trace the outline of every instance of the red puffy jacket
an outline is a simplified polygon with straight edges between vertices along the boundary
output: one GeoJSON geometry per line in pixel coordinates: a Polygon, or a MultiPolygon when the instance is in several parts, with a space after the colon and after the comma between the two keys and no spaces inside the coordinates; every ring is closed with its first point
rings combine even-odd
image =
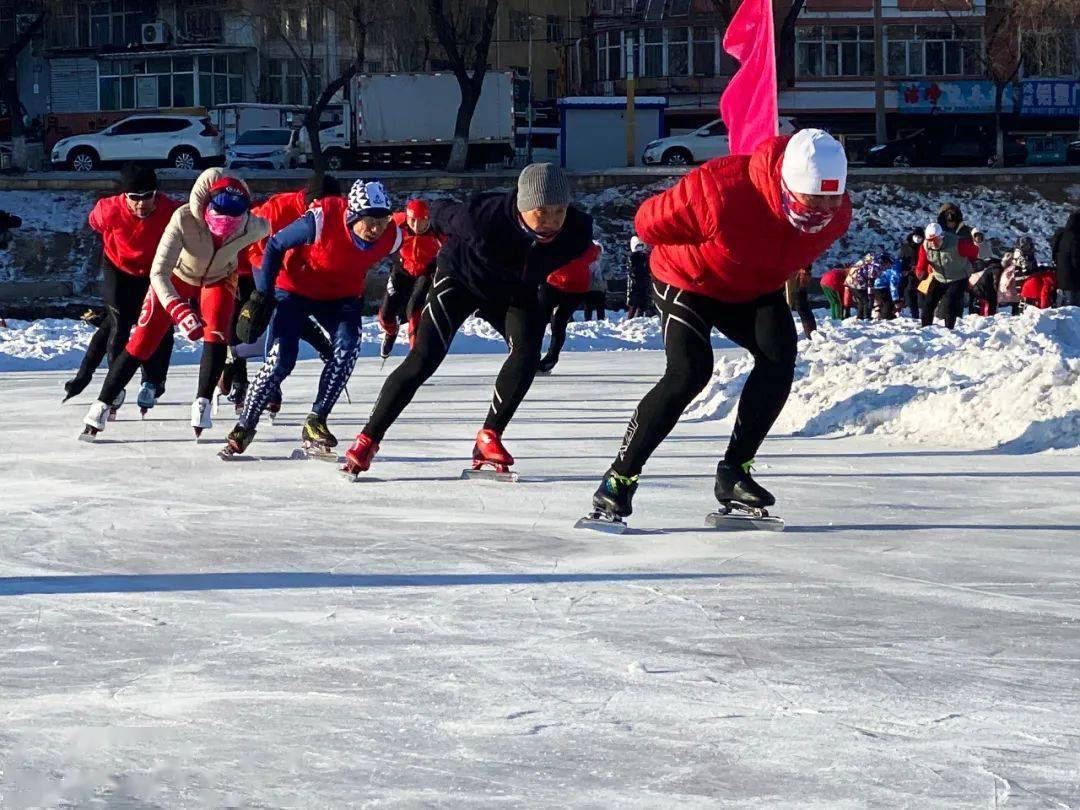
{"type": "Polygon", "coordinates": [[[104,253],[116,268],[130,275],[144,277],[148,276],[161,238],[174,212],[181,204],[166,196],[157,194],[155,210],[148,218],[140,219],[131,212],[123,194],[102,198],[95,205],[88,218],[90,227],[102,236],[104,253]]]}
{"type": "Polygon", "coordinates": [[[412,277],[420,277],[432,271],[435,259],[444,240],[431,229],[423,234],[416,234],[408,227],[405,211],[393,214],[392,220],[400,229],[403,239],[399,253],[403,269],[412,277]]]}
{"type": "MultiPolygon", "coordinates": [[[[252,209],[252,214],[266,219],[270,225],[269,234],[272,235],[293,222],[305,213],[308,208],[304,189],[293,192],[284,192],[273,195],[260,205],[252,209]]],[[[266,246],[269,236],[251,245],[247,250],[248,274],[252,273],[251,268],[261,266],[266,246]]]]}
{"type": "Polygon", "coordinates": [[[547,278],[547,283],[561,292],[572,294],[582,294],[589,291],[591,278],[591,266],[601,255],[600,247],[593,243],[582,255],[550,273],[547,278]]]}
{"type": "Polygon", "coordinates": [[[791,275],[814,261],[849,228],[851,217],[851,202],[845,194],[842,206],[827,226],[818,233],[803,232],[791,225],[783,213],[780,190],[780,171],[788,136],[778,136],[761,143],[751,156],[736,156],[714,159],[684,176],[674,187],[645,201],[635,216],[635,230],[642,241],[653,246],[649,261],[654,279],[691,292],[729,303],[745,302],[780,289],[791,275]]]}
{"type": "Polygon", "coordinates": [[[833,290],[839,294],[843,292],[845,285],[844,283],[847,272],[847,268],[831,268],[822,275],[820,283],[823,288],[827,287],[833,290]]]}

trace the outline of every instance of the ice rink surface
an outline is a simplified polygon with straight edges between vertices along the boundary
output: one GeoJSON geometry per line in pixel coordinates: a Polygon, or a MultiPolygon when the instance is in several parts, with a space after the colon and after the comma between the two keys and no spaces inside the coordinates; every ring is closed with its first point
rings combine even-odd
{"type": "MultiPolygon", "coordinates": [[[[552,377],[540,377],[505,437],[523,480],[516,485],[458,480],[486,410],[500,356],[452,356],[390,432],[368,478],[352,485],[320,461],[290,461],[320,366],[303,362],[285,387],[286,406],[276,426],[263,422],[248,461],[220,462],[215,444],[195,445],[187,422],[195,368],[175,368],[162,404],[144,422],[130,405],[93,446],[75,442],[89,397],[60,408],[62,372],[0,374],[4,411],[0,436],[0,808],[703,807],[1080,807],[1080,456],[1073,451],[1026,455],[854,438],[774,436],[759,454],[756,477],[777,494],[786,533],[713,533],[702,528],[727,427],[717,422],[682,423],[644,471],[629,534],[617,537],[574,530],[639,398],[659,375],[663,358],[656,352],[567,353],[552,377]]],[[[378,360],[365,356],[330,423],[345,445],[364,420],[382,380],[378,360]]],[[[211,434],[222,441],[233,420],[223,409],[211,434]]]]}

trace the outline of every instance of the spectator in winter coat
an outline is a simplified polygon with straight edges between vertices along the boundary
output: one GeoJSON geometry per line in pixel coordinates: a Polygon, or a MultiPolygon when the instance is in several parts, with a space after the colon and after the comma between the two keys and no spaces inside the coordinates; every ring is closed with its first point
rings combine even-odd
{"type": "Polygon", "coordinates": [[[946,300],[945,326],[950,329],[954,328],[956,320],[962,312],[965,294],[972,269],[972,263],[977,259],[978,250],[970,239],[963,239],[955,233],[946,232],[938,222],[928,224],[924,233],[925,239],[920,251],[915,270],[915,275],[921,279],[925,297],[922,308],[921,319],[923,327],[932,325],[936,308],[941,300],[946,300]]]}
{"type": "Polygon", "coordinates": [[[0,210],[0,250],[4,250],[8,248],[11,242],[11,236],[10,231],[21,227],[22,223],[21,218],[6,211],[0,210]]]}
{"type": "Polygon", "coordinates": [[[856,310],[856,317],[860,320],[870,320],[872,312],[873,291],[873,283],[878,271],[874,254],[868,253],[849,268],[845,280],[845,286],[849,292],[853,304],[856,310]]]}
{"type": "Polygon", "coordinates": [[[602,247],[599,256],[588,264],[589,274],[588,273],[589,282],[588,289],[583,298],[583,320],[606,320],[606,312],[608,285],[608,277],[604,267],[604,258],[602,247]]]}
{"type": "Polygon", "coordinates": [[[1054,269],[1049,267],[1040,267],[1036,273],[1030,275],[1023,280],[1020,287],[1020,297],[1022,306],[1044,309],[1052,307],[1057,295],[1057,284],[1054,269]]]}
{"type": "Polygon", "coordinates": [[[998,306],[1009,305],[1014,316],[1019,312],[1021,301],[1021,287],[1025,279],[1039,272],[1039,268],[1033,241],[1030,236],[1022,236],[1017,239],[1013,249],[1005,254],[1001,261],[1002,270],[998,284],[998,306]]]}
{"type": "Polygon", "coordinates": [[[549,314],[551,337],[548,349],[540,362],[539,371],[546,374],[551,372],[557,363],[566,338],[567,327],[572,318],[573,312],[579,308],[589,290],[594,270],[604,250],[599,242],[594,241],[592,247],[586,253],[551,273],[540,289],[541,304],[549,314]]]}
{"type": "Polygon", "coordinates": [[[1054,260],[1057,276],[1057,285],[1062,294],[1062,306],[1080,306],[1080,211],[1071,213],[1064,229],[1054,236],[1054,260]]]}
{"type": "Polygon", "coordinates": [[[775,498],[749,476],[750,463],[785,405],[794,376],[797,340],[791,313],[782,293],[788,277],[810,264],[847,231],[851,220],[851,203],[846,193],[847,161],[842,145],[822,130],[805,129],[791,136],[768,137],[749,154],[714,159],[682,177],[673,187],[644,201],[635,217],[635,230],[653,249],[650,257],[655,305],[660,311],[666,358],[665,374],[635,409],[620,450],[593,497],[593,508],[615,519],[630,515],[638,476],[650,456],[676,424],[683,410],[708,382],[714,369],[710,333],[715,328],[750,352],[755,362],[740,397],[735,424],[723,460],[718,464],[714,493],[719,500],[736,500],[756,509],[772,505],[775,498]]]}
{"type": "Polygon", "coordinates": [[[956,203],[948,202],[940,208],[937,221],[946,232],[956,234],[961,240],[971,240],[973,231],[972,227],[964,223],[962,211],[956,203]]]}
{"type": "Polygon", "coordinates": [[[873,282],[873,289],[877,311],[881,320],[891,320],[895,318],[897,313],[902,307],[901,289],[902,281],[902,262],[898,259],[893,263],[886,254],[882,254],[877,258],[876,263],[880,269],[873,282]]]}
{"type": "Polygon", "coordinates": [[[163,232],[150,270],[150,287],[138,321],[125,348],[112,365],[97,399],[84,421],[91,436],[103,429],[109,408],[141,363],[149,359],[175,323],[191,341],[204,341],[196,396],[192,404],[191,423],[198,433],[212,425],[209,398],[222,373],[231,332],[239,255],[251,244],[266,236],[270,227],[264,219],[250,215],[251,195],[244,181],[217,168],[204,170],[193,186],[188,203],[176,209],[163,232]]]}
{"type": "Polygon", "coordinates": [[[847,274],[847,268],[831,268],[824,273],[820,281],[821,287],[830,308],[830,317],[838,320],[843,318],[843,307],[844,281],[847,274]]]}
{"type": "MultiPolygon", "coordinates": [[[[136,322],[150,283],[150,269],[161,237],[179,203],[159,193],[156,174],[151,167],[127,163],[121,171],[119,194],[98,200],[89,216],[89,226],[100,237],[102,249],[102,275],[101,294],[106,307],[106,316],[93,336],[76,375],[64,385],[67,400],[83,391],[89,384],[102,359],[107,355],[110,365],[121,354],[136,322]]],[[[144,394],[140,391],[142,403],[152,405],[164,390],[173,346],[171,329],[164,337],[158,349],[141,365],[144,394]]]]}
{"type": "Polygon", "coordinates": [[[648,246],[635,235],[631,240],[631,251],[628,258],[627,279],[627,317],[632,318],[646,315],[651,308],[651,278],[649,270],[649,259],[648,246]]]}
{"type": "Polygon", "coordinates": [[[914,228],[906,235],[902,243],[899,254],[903,279],[902,293],[912,318],[919,318],[920,306],[920,294],[918,290],[918,281],[914,275],[914,268],[917,262],[919,250],[924,238],[922,228],[914,228]]]}

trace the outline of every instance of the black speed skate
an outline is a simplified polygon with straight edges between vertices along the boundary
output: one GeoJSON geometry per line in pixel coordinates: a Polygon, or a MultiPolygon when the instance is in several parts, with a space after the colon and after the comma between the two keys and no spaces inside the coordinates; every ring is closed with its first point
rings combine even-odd
{"type": "Polygon", "coordinates": [[[739,465],[721,461],[717,468],[714,493],[720,504],[720,509],[706,517],[706,526],[720,529],[745,528],[781,531],[784,527],[784,520],[769,515],[767,508],[775,504],[775,497],[750,476],[752,461],[739,465]]]}
{"type": "Polygon", "coordinates": [[[398,330],[385,332],[381,341],[379,356],[384,362],[390,356],[397,339],[398,334],[398,330]]]}
{"type": "Polygon", "coordinates": [[[337,456],[332,449],[337,445],[338,441],[328,428],[324,417],[311,412],[307,417],[302,432],[303,447],[293,453],[292,457],[298,459],[305,458],[337,462],[337,456]]]}
{"type": "Polygon", "coordinates": [[[256,434],[256,430],[237,424],[228,435],[226,446],[217,454],[222,460],[229,460],[234,456],[244,454],[246,450],[253,440],[256,434]]]}
{"type": "Polygon", "coordinates": [[[575,523],[575,528],[587,528],[610,533],[623,533],[626,529],[625,518],[632,514],[632,500],[638,485],[638,476],[621,476],[613,469],[609,469],[592,498],[593,511],[575,523]]]}

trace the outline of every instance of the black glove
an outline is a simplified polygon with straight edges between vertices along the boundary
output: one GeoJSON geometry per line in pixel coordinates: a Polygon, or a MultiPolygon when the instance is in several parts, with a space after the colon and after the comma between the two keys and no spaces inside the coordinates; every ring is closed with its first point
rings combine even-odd
{"type": "Polygon", "coordinates": [[[265,331],[271,318],[274,307],[274,301],[262,293],[254,291],[242,306],[236,325],[236,338],[242,343],[254,343],[265,331]]]}

